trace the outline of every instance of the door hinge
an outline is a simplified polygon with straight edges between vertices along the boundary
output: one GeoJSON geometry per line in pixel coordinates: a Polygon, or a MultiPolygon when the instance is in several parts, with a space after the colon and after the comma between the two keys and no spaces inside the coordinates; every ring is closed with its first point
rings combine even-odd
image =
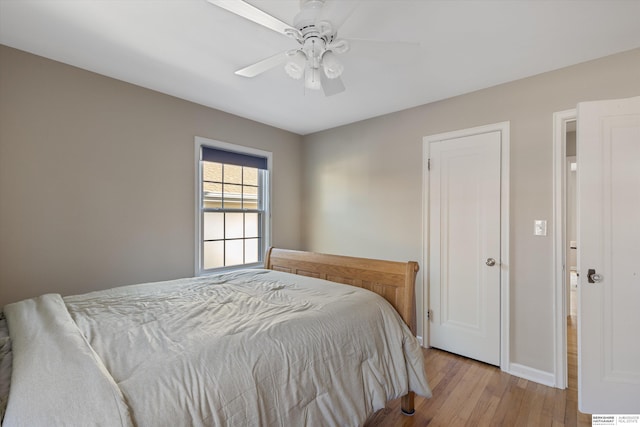
{"type": "Polygon", "coordinates": [[[431,159],[429,158],[427,162],[427,167],[430,172],[431,166],[431,159]]]}
{"type": "Polygon", "coordinates": [[[433,314],[431,309],[428,309],[426,313],[427,319],[432,319],[433,314]]]}

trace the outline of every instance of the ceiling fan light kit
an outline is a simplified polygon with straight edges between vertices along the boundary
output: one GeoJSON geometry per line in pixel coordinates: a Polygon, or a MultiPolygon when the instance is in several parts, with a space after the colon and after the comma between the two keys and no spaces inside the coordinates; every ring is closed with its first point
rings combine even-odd
{"type": "Polygon", "coordinates": [[[301,10],[296,16],[292,27],[242,0],[207,0],[208,2],[231,12],[296,40],[300,47],[270,57],[237,71],[236,74],[246,77],[253,77],[285,62],[284,69],[287,75],[296,80],[304,79],[305,88],[315,90],[323,89],[326,96],[330,96],[346,90],[340,78],[345,68],[336,56],[350,50],[347,40],[337,39],[337,30],[329,21],[320,19],[322,9],[325,4],[325,0],[300,0],[301,10]]]}

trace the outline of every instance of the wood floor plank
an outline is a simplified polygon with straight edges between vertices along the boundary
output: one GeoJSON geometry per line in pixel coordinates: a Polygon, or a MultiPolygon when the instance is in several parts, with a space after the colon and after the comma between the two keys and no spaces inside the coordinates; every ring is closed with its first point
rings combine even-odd
{"type": "Polygon", "coordinates": [[[435,427],[480,426],[587,427],[591,426],[591,415],[579,413],[577,406],[577,345],[575,316],[568,318],[568,388],[564,390],[549,387],[504,373],[499,368],[436,349],[424,349],[425,367],[434,396],[428,400],[416,395],[415,407],[417,411],[413,417],[401,415],[399,399],[388,403],[387,407],[374,414],[366,423],[365,427],[413,427],[424,426],[435,427]]]}
{"type": "MultiPolygon", "coordinates": [[[[500,401],[499,397],[492,393],[489,384],[493,376],[493,371],[486,369],[476,388],[476,393],[478,393],[478,397],[471,413],[466,417],[467,421],[467,424],[472,423],[483,425],[491,425],[491,421],[494,417],[494,415],[500,401]]],[[[471,407],[471,403],[467,406],[471,407]]]]}

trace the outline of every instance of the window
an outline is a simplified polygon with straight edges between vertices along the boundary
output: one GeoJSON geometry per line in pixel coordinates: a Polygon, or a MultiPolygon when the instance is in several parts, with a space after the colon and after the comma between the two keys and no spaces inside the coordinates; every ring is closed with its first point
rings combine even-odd
{"type": "Polygon", "coordinates": [[[197,137],[196,142],[197,168],[197,260],[196,273],[202,274],[207,272],[262,264],[265,251],[269,244],[269,193],[268,179],[271,153],[197,137]]]}

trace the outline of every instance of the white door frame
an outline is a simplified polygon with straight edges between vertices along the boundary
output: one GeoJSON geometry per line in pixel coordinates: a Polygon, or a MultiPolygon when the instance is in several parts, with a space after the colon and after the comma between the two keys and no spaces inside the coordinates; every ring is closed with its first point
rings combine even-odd
{"type": "MultiPolygon", "coordinates": [[[[501,278],[500,289],[501,293],[500,300],[500,368],[504,371],[508,371],[510,364],[509,350],[510,346],[510,307],[509,284],[509,198],[510,134],[510,121],[497,123],[456,131],[442,133],[423,137],[423,166],[422,231],[422,264],[426,266],[425,271],[429,271],[429,172],[428,165],[430,153],[429,143],[497,131],[501,132],[501,185],[500,258],[501,278]]],[[[423,346],[429,348],[429,321],[428,317],[429,301],[429,274],[423,274],[423,303],[424,311],[419,317],[423,323],[423,346]]]]}
{"type": "Polygon", "coordinates": [[[577,109],[571,109],[554,113],[553,118],[553,162],[554,166],[553,175],[553,196],[554,200],[553,219],[553,230],[554,242],[553,251],[554,267],[553,265],[555,287],[554,298],[555,315],[554,320],[554,386],[563,390],[568,386],[567,357],[567,331],[566,322],[567,310],[565,274],[566,246],[565,238],[566,210],[564,204],[566,197],[566,131],[568,122],[577,120],[577,109]]]}

